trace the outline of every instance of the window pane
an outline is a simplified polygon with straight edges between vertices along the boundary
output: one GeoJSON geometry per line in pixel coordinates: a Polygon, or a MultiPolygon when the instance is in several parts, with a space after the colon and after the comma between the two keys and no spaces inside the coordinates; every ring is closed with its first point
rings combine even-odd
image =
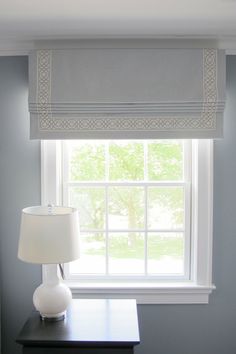
{"type": "Polygon", "coordinates": [[[116,180],[131,180],[135,181],[144,179],[144,152],[143,143],[129,142],[121,141],[123,142],[111,143],[109,146],[109,179],[113,181],[116,180]]]}
{"type": "Polygon", "coordinates": [[[150,229],[183,229],[184,225],[184,191],[183,187],[148,187],[148,225],[150,229]]]}
{"type": "Polygon", "coordinates": [[[104,144],[95,142],[74,142],[70,144],[69,159],[70,163],[69,176],[69,180],[74,181],[100,181],[105,179],[105,148],[104,144]]]}
{"type": "Polygon", "coordinates": [[[109,235],[109,273],[112,274],[144,274],[144,237],[143,233],[129,232],[131,233],[114,233],[109,235]]]}
{"type": "Polygon", "coordinates": [[[147,258],[148,274],[178,274],[180,275],[184,273],[184,233],[167,233],[153,234],[149,233],[147,243],[147,258]]]}
{"type": "Polygon", "coordinates": [[[148,144],[148,176],[149,180],[154,181],[161,181],[168,180],[166,181],[179,180],[183,180],[183,142],[176,140],[163,140],[161,141],[153,142],[148,144]]]}
{"type": "Polygon", "coordinates": [[[72,274],[105,274],[105,237],[103,233],[80,233],[80,258],[77,260],[69,264],[69,269],[72,274]]]}
{"type": "Polygon", "coordinates": [[[108,189],[109,195],[109,213],[108,218],[109,224],[109,228],[118,230],[125,229],[136,229],[144,227],[144,189],[141,187],[134,187],[111,187],[108,189]]]}
{"type": "Polygon", "coordinates": [[[79,212],[80,222],[80,226],[81,230],[86,229],[93,229],[91,230],[99,229],[103,229],[105,222],[105,189],[101,187],[97,188],[93,187],[88,188],[86,187],[69,187],[69,205],[78,208],[79,212]]]}

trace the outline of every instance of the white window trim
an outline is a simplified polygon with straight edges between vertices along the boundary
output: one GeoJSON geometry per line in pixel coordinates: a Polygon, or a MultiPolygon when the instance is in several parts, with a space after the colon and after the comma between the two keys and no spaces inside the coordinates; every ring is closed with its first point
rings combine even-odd
{"type": "MultiPolygon", "coordinates": [[[[208,303],[210,294],[215,287],[212,283],[212,239],[213,233],[212,226],[213,204],[213,140],[193,140],[193,151],[192,168],[194,178],[192,188],[192,215],[194,222],[192,226],[192,230],[191,249],[193,253],[191,257],[192,261],[191,267],[192,273],[190,281],[169,283],[170,282],[128,283],[116,282],[112,284],[102,283],[77,282],[67,281],[75,298],[136,298],[138,304],[199,304],[208,303]]],[[[42,205],[46,205],[50,203],[57,205],[61,204],[62,186],[59,169],[60,163],[60,159],[57,153],[57,141],[46,140],[41,142],[41,199],[42,205]]]]}

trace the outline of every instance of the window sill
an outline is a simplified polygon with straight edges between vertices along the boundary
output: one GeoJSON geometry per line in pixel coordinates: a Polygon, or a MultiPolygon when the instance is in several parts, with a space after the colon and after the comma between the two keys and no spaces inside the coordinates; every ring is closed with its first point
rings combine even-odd
{"type": "Polygon", "coordinates": [[[198,285],[194,283],[159,283],[157,286],[152,283],[141,284],[139,283],[133,283],[131,287],[130,284],[118,283],[112,284],[90,283],[83,283],[67,282],[67,284],[70,288],[74,298],[126,298],[126,299],[135,298],[138,304],[207,304],[209,301],[209,296],[215,288],[215,285],[206,286],[198,285]]]}

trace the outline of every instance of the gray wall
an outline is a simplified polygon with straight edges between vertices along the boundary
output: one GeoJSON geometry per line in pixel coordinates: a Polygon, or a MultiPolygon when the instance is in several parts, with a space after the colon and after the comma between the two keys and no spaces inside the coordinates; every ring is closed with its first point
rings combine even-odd
{"type": "Polygon", "coordinates": [[[17,259],[17,250],[21,209],[26,206],[32,205],[36,205],[40,203],[40,152],[39,141],[29,141],[29,118],[27,110],[28,81],[27,76],[27,70],[28,62],[26,57],[0,57],[0,271],[1,279],[0,290],[2,294],[2,352],[5,354],[16,354],[20,352],[18,345],[14,344],[14,339],[19,329],[27,315],[31,310],[32,306],[32,295],[34,289],[40,281],[41,272],[39,266],[23,263],[17,259]]]}
{"type": "MultiPolygon", "coordinates": [[[[210,305],[145,305],[139,306],[139,312],[141,343],[136,350],[136,354],[236,354],[236,278],[235,274],[236,262],[236,235],[235,220],[236,210],[235,206],[236,192],[234,185],[236,178],[236,57],[227,57],[227,104],[225,118],[225,139],[215,141],[214,221],[213,277],[217,288],[210,297],[210,305]]],[[[20,352],[19,346],[14,343],[14,339],[19,329],[32,307],[32,294],[36,286],[40,281],[40,267],[19,262],[16,257],[20,217],[20,211],[24,206],[38,204],[40,200],[40,175],[39,142],[29,141],[29,120],[27,110],[27,59],[22,57],[8,58],[0,58],[0,201],[0,251],[2,306],[2,332],[3,354],[16,354],[20,352]]]]}

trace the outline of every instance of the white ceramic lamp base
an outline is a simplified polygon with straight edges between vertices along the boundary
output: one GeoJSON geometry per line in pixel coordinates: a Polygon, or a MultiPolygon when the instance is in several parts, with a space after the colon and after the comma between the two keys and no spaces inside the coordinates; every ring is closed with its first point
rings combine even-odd
{"type": "Polygon", "coordinates": [[[72,295],[70,289],[63,283],[60,280],[57,273],[57,265],[55,264],[45,265],[45,275],[42,283],[35,291],[33,297],[33,302],[35,307],[40,313],[42,319],[55,321],[63,319],[65,316],[66,310],[70,303],[72,299],[72,295]]]}

